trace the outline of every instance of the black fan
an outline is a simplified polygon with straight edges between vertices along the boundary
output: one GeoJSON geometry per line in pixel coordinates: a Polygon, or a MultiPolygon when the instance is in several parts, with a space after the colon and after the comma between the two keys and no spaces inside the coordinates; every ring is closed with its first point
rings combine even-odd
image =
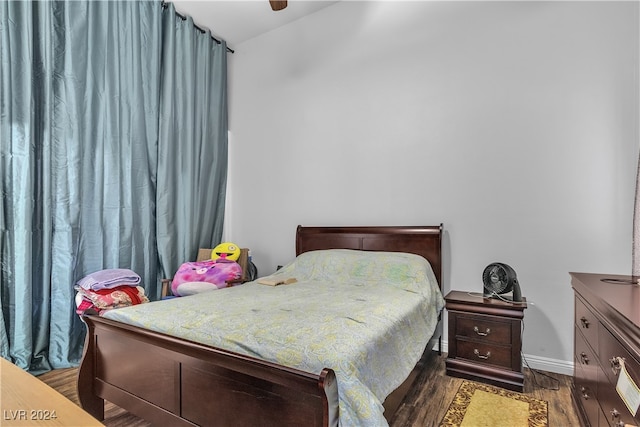
{"type": "Polygon", "coordinates": [[[502,263],[491,263],[484,270],[482,276],[484,287],[484,296],[488,297],[497,296],[502,299],[509,299],[506,297],[501,297],[501,295],[512,292],[511,300],[515,302],[521,302],[522,300],[521,292],[516,273],[509,265],[502,263]]]}

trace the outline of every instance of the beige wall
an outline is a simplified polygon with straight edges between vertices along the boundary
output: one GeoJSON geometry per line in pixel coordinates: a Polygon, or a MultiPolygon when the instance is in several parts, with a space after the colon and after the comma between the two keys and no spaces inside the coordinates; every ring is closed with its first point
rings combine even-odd
{"type": "Polygon", "coordinates": [[[252,249],[253,259],[264,275],[293,258],[295,225],[413,225],[445,223],[445,288],[481,292],[481,272],[489,262],[508,262],[517,271],[524,295],[535,304],[526,309],[523,351],[538,365],[561,372],[571,371],[573,302],[568,271],[630,273],[632,204],[638,153],[639,10],[636,2],[340,2],[310,16],[241,44],[230,58],[230,178],[227,238],[252,249]]]}

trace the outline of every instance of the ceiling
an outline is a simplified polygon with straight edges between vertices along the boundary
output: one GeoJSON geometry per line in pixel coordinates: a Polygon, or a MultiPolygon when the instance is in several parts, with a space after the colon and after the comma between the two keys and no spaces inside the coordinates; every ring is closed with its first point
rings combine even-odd
{"type": "Polygon", "coordinates": [[[272,11],[268,0],[237,0],[233,1],[207,0],[171,0],[179,14],[192,16],[195,24],[202,28],[209,29],[214,37],[224,39],[231,49],[245,41],[274,29],[336,3],[336,1],[320,1],[290,0],[287,7],[280,11],[272,11]]]}

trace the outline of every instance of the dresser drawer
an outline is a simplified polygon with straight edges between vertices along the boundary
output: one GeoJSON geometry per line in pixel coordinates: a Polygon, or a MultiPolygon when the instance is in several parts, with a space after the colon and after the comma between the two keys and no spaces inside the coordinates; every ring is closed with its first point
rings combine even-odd
{"type": "Polygon", "coordinates": [[[456,326],[456,337],[463,337],[481,342],[502,344],[507,345],[511,345],[511,323],[503,321],[493,321],[491,317],[485,316],[462,315],[458,314],[456,326]]]}
{"type": "Polygon", "coordinates": [[[586,305],[580,298],[576,297],[575,300],[575,325],[582,333],[588,343],[594,350],[598,350],[598,329],[599,321],[586,305]]]}
{"type": "MultiPolygon", "coordinates": [[[[599,364],[598,359],[596,355],[596,351],[588,345],[577,324],[574,329],[574,356],[578,367],[578,364],[583,370],[595,372],[599,364]]],[[[594,374],[592,378],[596,378],[594,374]]]]}
{"type": "Polygon", "coordinates": [[[599,346],[598,353],[600,357],[600,363],[610,383],[614,386],[618,380],[618,375],[620,370],[616,360],[619,357],[624,358],[626,368],[630,375],[637,384],[640,384],[638,375],[640,372],[640,365],[636,360],[605,327],[601,327],[599,337],[599,346]]]}
{"type": "Polygon", "coordinates": [[[591,426],[598,426],[599,422],[599,417],[600,407],[597,398],[597,370],[584,370],[577,360],[575,360],[574,373],[574,387],[578,397],[591,426]]]}
{"type": "Polygon", "coordinates": [[[575,389],[591,426],[598,426],[600,407],[597,400],[598,392],[598,372],[600,368],[597,360],[592,349],[586,343],[577,326],[574,329],[575,345],[574,368],[574,383],[575,389]]]}
{"type": "Polygon", "coordinates": [[[509,369],[514,369],[512,362],[512,350],[510,346],[502,346],[466,340],[456,339],[458,352],[457,357],[469,360],[475,362],[487,364],[509,369]]]}
{"type": "Polygon", "coordinates": [[[634,418],[627,408],[615,389],[615,385],[611,385],[606,377],[600,377],[600,381],[598,391],[598,399],[606,420],[607,420],[609,426],[616,427],[619,425],[638,425],[638,417],[634,418]],[[621,422],[625,424],[618,424],[621,422]]]}

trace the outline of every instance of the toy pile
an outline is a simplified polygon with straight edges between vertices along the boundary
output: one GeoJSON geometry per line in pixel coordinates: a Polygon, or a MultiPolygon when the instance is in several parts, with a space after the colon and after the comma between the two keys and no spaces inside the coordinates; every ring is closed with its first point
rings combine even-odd
{"type": "Polygon", "coordinates": [[[237,262],[241,254],[241,250],[238,245],[228,242],[224,242],[215,247],[212,251],[210,260],[184,263],[180,266],[173,279],[171,285],[171,289],[173,296],[187,296],[203,292],[225,288],[229,286],[233,286],[234,282],[241,278],[242,274],[242,268],[237,262]]]}
{"type": "Polygon", "coordinates": [[[77,282],[74,288],[77,290],[76,299],[76,313],[82,316],[86,310],[92,309],[101,314],[106,310],[149,302],[143,287],[139,286],[141,279],[136,273],[128,269],[105,269],[89,274],[77,282]]]}

